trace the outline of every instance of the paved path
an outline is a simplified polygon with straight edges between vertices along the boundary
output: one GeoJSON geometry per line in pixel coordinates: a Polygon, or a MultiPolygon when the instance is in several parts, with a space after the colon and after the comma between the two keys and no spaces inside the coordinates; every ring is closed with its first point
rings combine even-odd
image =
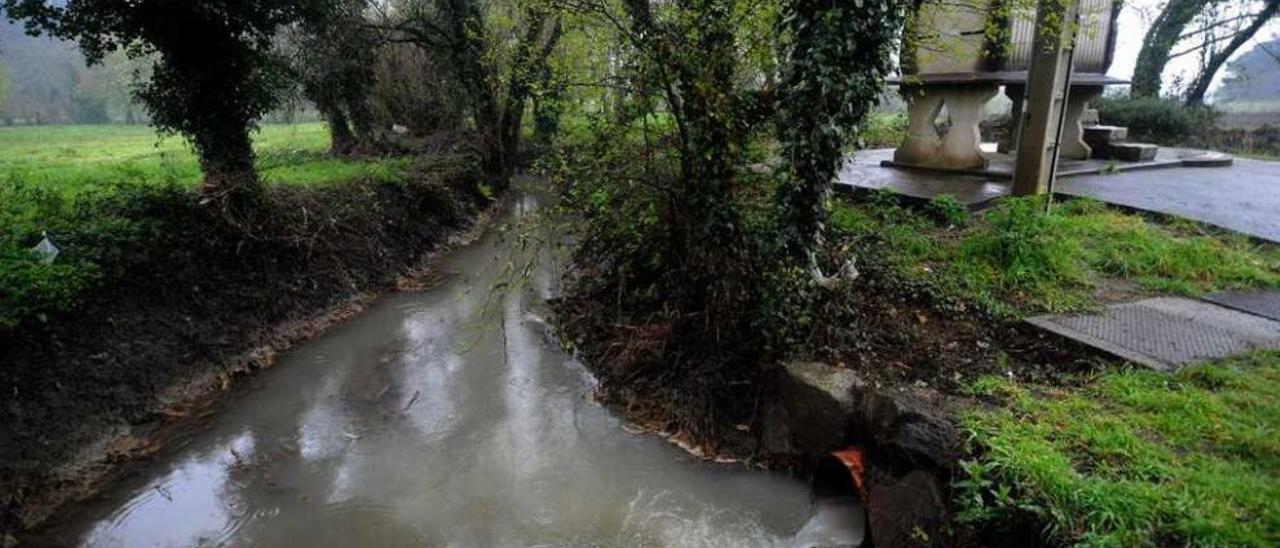
{"type": "Polygon", "coordinates": [[[1265,349],[1280,349],[1280,321],[1276,303],[1280,302],[1280,294],[1273,292],[1252,292],[1210,295],[1207,300],[1221,300],[1232,304],[1225,306],[1206,301],[1165,297],[1109,306],[1100,311],[1086,314],[1045,315],[1029,318],[1027,322],[1047,331],[1078,341],[1116,356],[1159,370],[1173,370],[1191,363],[1265,349]]]}
{"type": "MultiPolygon", "coordinates": [[[[1280,242],[1280,162],[1267,162],[1237,158],[1231,167],[1205,168],[1175,167],[1126,172],[1112,175],[1085,175],[1061,178],[1055,191],[1068,195],[1087,196],[1125,207],[1183,217],[1247,234],[1261,239],[1280,242]]],[[[860,151],[838,174],[837,188],[845,190],[888,188],[912,198],[928,199],[939,194],[951,194],[964,203],[977,207],[994,198],[1009,193],[1008,181],[978,176],[942,174],[879,166],[881,161],[892,157],[892,149],[860,151]]]]}

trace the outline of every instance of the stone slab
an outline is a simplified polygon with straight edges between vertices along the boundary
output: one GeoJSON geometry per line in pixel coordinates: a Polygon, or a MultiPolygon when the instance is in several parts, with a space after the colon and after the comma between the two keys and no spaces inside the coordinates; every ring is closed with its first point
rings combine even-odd
{"type": "Polygon", "coordinates": [[[1138,162],[1153,161],[1156,157],[1158,150],[1158,146],[1153,144],[1145,143],[1134,143],[1124,142],[1122,143],[1112,143],[1106,146],[1105,154],[1109,157],[1122,161],[1131,162],[1138,162]]]}
{"type": "Polygon", "coordinates": [[[1280,291],[1228,291],[1206,295],[1203,300],[1219,305],[1273,320],[1280,321],[1280,291]]]}
{"type": "Polygon", "coordinates": [[[1280,322],[1209,303],[1181,298],[1156,298],[1110,306],[1096,313],[1073,315],[1047,315],[1028,318],[1028,323],[1059,335],[1081,342],[1122,358],[1159,370],[1173,370],[1188,364],[1263,349],[1280,349],[1280,322]]]}
{"type": "Polygon", "coordinates": [[[1097,145],[1107,145],[1117,143],[1125,140],[1128,136],[1128,127],[1096,125],[1094,126],[1088,126],[1083,128],[1083,138],[1086,143],[1092,146],[1097,145]]]}

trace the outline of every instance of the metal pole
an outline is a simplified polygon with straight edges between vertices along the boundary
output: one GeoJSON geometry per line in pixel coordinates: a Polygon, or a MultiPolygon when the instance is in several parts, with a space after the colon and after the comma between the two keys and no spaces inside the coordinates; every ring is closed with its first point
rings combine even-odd
{"type": "Polygon", "coordinates": [[[1048,191],[1047,195],[1045,213],[1050,214],[1053,200],[1059,156],[1061,140],[1063,136],[1071,85],[1072,75],[1074,68],[1074,56],[1082,17],[1077,4],[1074,23],[1075,27],[1072,31],[1070,48],[1067,57],[1067,69],[1065,74],[1055,140],[1048,175],[1048,191]]]}

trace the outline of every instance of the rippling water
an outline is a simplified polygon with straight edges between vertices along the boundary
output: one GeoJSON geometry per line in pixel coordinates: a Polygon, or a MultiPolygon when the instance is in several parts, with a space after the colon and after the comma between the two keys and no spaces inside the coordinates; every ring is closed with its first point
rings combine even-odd
{"type": "MultiPolygon", "coordinates": [[[[557,267],[546,255],[524,288],[495,295],[488,290],[512,259],[509,242],[496,232],[453,254],[443,267],[449,275],[431,292],[391,295],[363,315],[282,356],[279,364],[248,381],[206,428],[188,435],[156,461],[144,464],[93,502],[73,509],[37,539],[36,544],[99,546],[757,546],[790,545],[812,512],[807,484],[786,476],[698,462],[661,440],[624,431],[617,418],[589,399],[592,380],[580,364],[544,339],[538,308],[552,289],[557,267]]],[[[515,209],[518,217],[533,205],[526,197],[515,209]]]]}

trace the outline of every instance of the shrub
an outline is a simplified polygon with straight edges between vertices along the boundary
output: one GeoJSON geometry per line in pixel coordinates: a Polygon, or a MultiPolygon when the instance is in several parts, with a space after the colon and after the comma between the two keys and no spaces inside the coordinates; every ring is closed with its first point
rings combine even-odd
{"type": "Polygon", "coordinates": [[[1208,107],[1190,107],[1170,99],[1148,98],[1108,97],[1098,102],[1097,107],[1100,121],[1105,124],[1129,128],[1129,138],[1135,140],[1147,140],[1169,145],[1199,145],[1209,138],[1215,127],[1219,113],[1208,107]]]}
{"type": "Polygon", "coordinates": [[[0,242],[0,330],[13,327],[28,318],[43,318],[46,313],[68,311],[74,306],[81,291],[93,284],[98,279],[98,272],[93,264],[81,261],[61,261],[45,265],[35,253],[10,241],[0,242]]]}
{"type": "Polygon", "coordinates": [[[901,112],[876,112],[866,117],[858,132],[858,137],[862,147],[867,148],[896,147],[903,141],[906,133],[907,122],[905,114],[901,112]]]}

